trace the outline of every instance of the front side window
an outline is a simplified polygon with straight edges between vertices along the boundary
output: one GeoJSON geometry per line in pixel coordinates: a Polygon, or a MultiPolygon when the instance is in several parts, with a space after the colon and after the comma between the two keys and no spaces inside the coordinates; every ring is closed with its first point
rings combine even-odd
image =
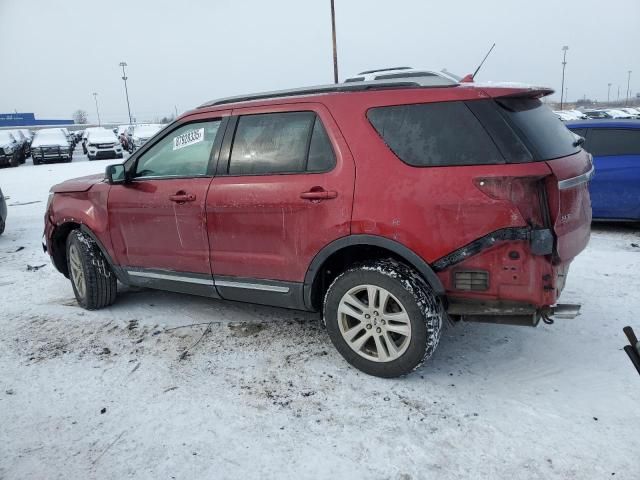
{"type": "Polygon", "coordinates": [[[148,150],[137,161],[135,177],[180,177],[203,176],[207,175],[208,166],[213,145],[217,135],[221,120],[192,123],[183,126],[171,132],[148,150]]]}
{"type": "Polygon", "coordinates": [[[246,115],[239,118],[231,151],[228,171],[230,175],[251,175],[326,171],[335,164],[335,156],[325,129],[315,113],[305,111],[246,115]]]}
{"type": "Polygon", "coordinates": [[[367,117],[378,133],[393,152],[404,162],[413,166],[439,166],[472,165],[504,163],[503,157],[479,121],[463,102],[453,101],[449,102],[404,105],[372,108],[368,111],[367,117]]]}
{"type": "Polygon", "coordinates": [[[591,129],[587,138],[585,149],[594,156],[640,155],[640,129],[591,129]]]}

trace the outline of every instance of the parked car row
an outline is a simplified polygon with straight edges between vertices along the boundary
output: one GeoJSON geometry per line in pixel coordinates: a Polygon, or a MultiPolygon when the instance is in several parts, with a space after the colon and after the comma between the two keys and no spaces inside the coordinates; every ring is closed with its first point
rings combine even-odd
{"type": "Polygon", "coordinates": [[[587,109],[583,110],[569,110],[553,111],[562,121],[569,121],[591,119],[606,119],[610,118],[615,119],[640,119],[640,107],[635,108],[631,107],[622,107],[618,108],[587,109]]]}
{"type": "Polygon", "coordinates": [[[123,149],[131,153],[145,144],[148,139],[154,135],[165,126],[161,124],[137,124],[135,125],[121,125],[113,129],[121,144],[123,149]]]}

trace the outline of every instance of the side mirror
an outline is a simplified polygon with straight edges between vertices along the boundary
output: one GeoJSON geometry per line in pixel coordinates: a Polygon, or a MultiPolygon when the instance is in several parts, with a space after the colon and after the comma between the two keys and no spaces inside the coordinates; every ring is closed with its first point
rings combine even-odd
{"type": "Polygon", "coordinates": [[[105,173],[105,177],[108,183],[112,185],[117,184],[123,184],[127,182],[126,172],[124,164],[114,164],[106,167],[105,173]]]}

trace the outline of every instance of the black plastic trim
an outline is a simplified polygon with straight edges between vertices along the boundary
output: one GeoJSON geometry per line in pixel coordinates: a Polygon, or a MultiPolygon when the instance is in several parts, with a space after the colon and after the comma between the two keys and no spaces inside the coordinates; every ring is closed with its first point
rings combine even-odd
{"type": "Polygon", "coordinates": [[[93,241],[97,244],[107,262],[119,281],[124,284],[129,285],[129,278],[125,271],[118,265],[114,262],[108,251],[96,235],[92,232],[90,228],[84,224],[80,224],[80,230],[91,237],[93,241]]]}
{"type": "Polygon", "coordinates": [[[550,229],[533,229],[529,227],[509,227],[494,231],[473,241],[466,245],[435,261],[432,266],[435,271],[438,272],[457,264],[482,251],[493,246],[498,242],[503,241],[532,241],[532,253],[535,255],[547,255],[553,253],[553,246],[554,238],[550,229]]]}
{"type": "Polygon", "coordinates": [[[127,276],[130,285],[195,295],[213,298],[220,298],[215,288],[213,278],[210,274],[206,274],[157,269],[150,269],[126,266],[121,268],[127,276]]]}
{"type": "Polygon", "coordinates": [[[303,284],[298,282],[291,282],[267,279],[259,279],[244,277],[220,276],[215,276],[216,288],[219,294],[222,299],[250,303],[300,310],[309,310],[306,306],[303,297],[303,284]],[[275,287],[282,290],[287,289],[287,291],[275,291],[265,290],[254,288],[258,286],[262,286],[266,288],[271,288],[275,287]],[[219,282],[237,283],[239,286],[220,286],[219,282]],[[244,283],[245,287],[241,287],[244,283]]]}
{"type": "Polygon", "coordinates": [[[357,245],[365,245],[379,247],[387,249],[398,255],[419,272],[434,290],[437,295],[444,295],[445,291],[444,287],[434,271],[426,261],[410,249],[398,242],[381,236],[362,234],[356,234],[340,238],[327,245],[315,256],[310,265],[305,276],[304,285],[304,302],[308,310],[314,310],[312,304],[312,289],[314,281],[325,261],[333,254],[346,247],[357,245]]]}

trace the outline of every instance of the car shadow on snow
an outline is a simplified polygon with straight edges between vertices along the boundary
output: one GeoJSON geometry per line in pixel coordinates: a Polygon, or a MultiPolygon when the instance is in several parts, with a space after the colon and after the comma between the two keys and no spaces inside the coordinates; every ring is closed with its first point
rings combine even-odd
{"type": "MultiPolygon", "coordinates": [[[[326,349],[334,349],[322,326],[320,314],[267,306],[207,298],[163,291],[123,287],[119,291],[117,302],[108,309],[117,316],[126,312],[127,316],[134,317],[142,324],[161,325],[169,329],[185,325],[211,322],[222,325],[251,324],[274,327],[269,334],[299,337],[295,330],[303,331],[313,325],[319,333],[317,340],[326,349]],[[278,328],[282,324],[287,324],[288,328],[278,328]]],[[[453,375],[457,376],[469,371],[482,371],[483,375],[527,368],[535,358],[528,358],[535,345],[530,350],[523,347],[528,342],[533,344],[545,342],[546,335],[540,335],[539,329],[500,325],[465,323],[460,322],[452,325],[445,325],[440,343],[434,355],[416,372],[422,377],[435,379],[453,375]]],[[[286,346],[288,338],[281,338],[282,344],[286,346]]]]}

